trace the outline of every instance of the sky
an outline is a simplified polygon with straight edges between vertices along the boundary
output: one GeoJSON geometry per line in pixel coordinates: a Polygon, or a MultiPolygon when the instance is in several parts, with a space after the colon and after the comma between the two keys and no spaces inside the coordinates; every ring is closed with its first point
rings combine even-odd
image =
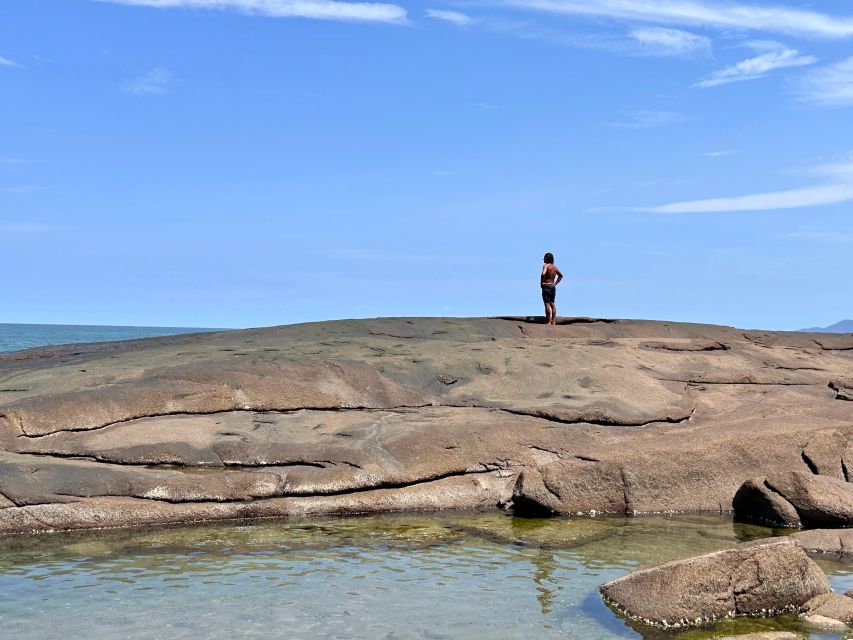
{"type": "Polygon", "coordinates": [[[566,279],[557,290],[559,315],[677,320],[776,330],[828,325],[853,314],[853,7],[847,0],[767,3],[700,0],[461,0],[371,3],[324,0],[3,0],[0,4],[0,322],[178,326],[243,327],[351,317],[542,314],[538,279],[544,251],[552,251],[566,279]]]}

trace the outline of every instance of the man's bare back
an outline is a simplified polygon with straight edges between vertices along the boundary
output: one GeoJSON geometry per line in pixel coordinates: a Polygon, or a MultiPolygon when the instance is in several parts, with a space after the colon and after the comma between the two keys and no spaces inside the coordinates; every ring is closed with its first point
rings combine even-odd
{"type": "Polygon", "coordinates": [[[556,286],[555,278],[559,278],[562,279],[562,274],[555,265],[546,263],[543,267],[541,275],[541,284],[555,284],[556,286]]]}
{"type": "Polygon", "coordinates": [[[542,291],[542,296],[545,307],[545,314],[546,324],[552,325],[556,325],[556,287],[564,277],[560,271],[554,264],[553,254],[546,253],[544,259],[544,264],[540,276],[540,284],[542,291]]]}

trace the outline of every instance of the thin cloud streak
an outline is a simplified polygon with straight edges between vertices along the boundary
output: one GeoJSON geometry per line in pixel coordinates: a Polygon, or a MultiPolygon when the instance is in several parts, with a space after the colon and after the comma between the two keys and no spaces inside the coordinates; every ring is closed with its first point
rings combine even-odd
{"type": "Polygon", "coordinates": [[[812,173],[833,179],[825,183],[803,188],[738,196],[677,202],[655,207],[635,208],[634,211],[666,214],[711,213],[779,210],[818,206],[823,206],[853,201],[853,159],[841,163],[814,167],[812,173]]]}
{"type": "Polygon", "coordinates": [[[128,81],[123,84],[121,88],[123,92],[139,96],[161,95],[167,93],[174,80],[173,75],[168,70],[161,68],[156,68],[139,77],[128,81]]]}
{"type": "Polygon", "coordinates": [[[784,234],[785,238],[818,242],[844,244],[853,242],[853,233],[848,233],[836,231],[804,231],[800,232],[793,232],[784,234]]]}
{"type": "Polygon", "coordinates": [[[648,129],[685,122],[689,119],[681,113],[666,111],[644,110],[630,112],[624,120],[610,123],[611,127],[626,129],[648,129]]]}
{"type": "Polygon", "coordinates": [[[52,225],[33,223],[10,223],[6,224],[0,224],[0,233],[30,233],[48,231],[54,228],[52,225]]]}
{"type": "Polygon", "coordinates": [[[428,17],[452,23],[458,26],[469,26],[474,22],[473,18],[461,12],[444,10],[431,9],[427,9],[426,14],[428,17]]]}
{"type": "Polygon", "coordinates": [[[393,4],[376,3],[342,2],[335,0],[95,0],[115,4],[162,8],[180,8],[222,10],[232,10],[244,14],[280,18],[305,18],[325,20],[396,23],[401,24],[406,23],[407,12],[403,7],[393,4]]]}
{"type": "Polygon", "coordinates": [[[759,79],[773,70],[810,65],[816,63],[818,58],[808,55],[801,55],[797,50],[779,46],[778,49],[764,53],[755,57],[740,61],[735,64],[713,72],[709,77],[694,84],[695,87],[708,88],[730,83],[759,79]]]}
{"type": "Polygon", "coordinates": [[[630,33],[630,37],[638,43],[641,52],[650,55],[672,56],[689,58],[694,57],[706,57],[711,55],[711,40],[707,37],[676,29],[658,27],[634,28],[630,33]]]}
{"type": "Polygon", "coordinates": [[[16,67],[20,66],[19,64],[7,58],[0,56],[0,66],[12,67],[16,67]]]}
{"type": "Polygon", "coordinates": [[[832,15],[813,11],[790,8],[782,6],[756,6],[727,2],[704,0],[495,0],[503,5],[523,9],[557,14],[590,16],[664,24],[771,32],[822,38],[844,38],[853,37],[853,17],[832,15]]]}
{"type": "Polygon", "coordinates": [[[796,84],[795,91],[800,102],[823,107],[836,107],[853,106],[853,56],[840,62],[815,69],[808,73],[796,84]]]}

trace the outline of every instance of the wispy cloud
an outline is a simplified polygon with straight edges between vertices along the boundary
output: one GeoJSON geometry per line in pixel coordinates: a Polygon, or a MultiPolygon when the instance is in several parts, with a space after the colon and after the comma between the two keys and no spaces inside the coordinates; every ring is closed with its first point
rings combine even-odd
{"type": "Polygon", "coordinates": [[[716,71],[706,78],[694,84],[695,87],[708,88],[730,83],[758,79],[770,72],[779,69],[810,65],[817,62],[817,58],[810,55],[803,55],[795,49],[789,48],[779,43],[763,41],[759,41],[746,44],[751,48],[763,51],[760,55],[740,61],[732,65],[716,71]]]}
{"type": "Polygon", "coordinates": [[[712,151],[701,154],[706,157],[710,157],[713,158],[731,156],[740,152],[737,150],[719,150],[715,151],[712,151]]]}
{"type": "Polygon", "coordinates": [[[20,66],[15,62],[7,58],[0,56],[0,66],[13,67],[15,67],[20,66]]]}
{"type": "Polygon", "coordinates": [[[676,29],[657,27],[634,28],[630,33],[630,37],[639,45],[639,51],[651,55],[686,57],[710,56],[711,52],[711,40],[707,37],[676,29]]]}
{"type": "Polygon", "coordinates": [[[503,5],[523,9],[570,15],[580,15],[663,24],[710,27],[721,29],[754,30],[760,32],[782,33],[823,38],[845,38],[853,36],[853,17],[832,15],[814,11],[778,6],[759,6],[734,2],[721,2],[717,0],[493,0],[503,5]]]}
{"type": "Polygon", "coordinates": [[[791,239],[827,243],[840,244],[853,243],[853,233],[837,231],[802,231],[798,232],[785,233],[783,237],[791,239]]]}
{"type": "Polygon", "coordinates": [[[0,193],[29,193],[41,190],[43,187],[38,186],[34,185],[16,185],[18,186],[0,187],[0,193]]]}
{"type": "Polygon", "coordinates": [[[689,119],[681,113],[668,111],[643,110],[628,113],[623,120],[610,123],[610,126],[625,129],[648,129],[685,122],[689,119]]]}
{"type": "Polygon", "coordinates": [[[840,62],[812,70],[796,84],[797,97],[800,101],[818,106],[831,107],[853,106],[853,56],[840,62]]]}
{"type": "Polygon", "coordinates": [[[751,194],[739,196],[677,202],[654,207],[636,208],[635,211],[669,214],[754,211],[778,210],[830,205],[853,201],[853,156],[844,162],[813,167],[810,173],[823,177],[824,181],[812,186],[780,191],[751,194]]]}
{"type": "Polygon", "coordinates": [[[55,228],[51,225],[35,223],[0,223],[0,233],[29,233],[47,231],[55,228]]]}
{"type": "Polygon", "coordinates": [[[427,9],[426,14],[428,17],[452,23],[458,26],[468,26],[475,22],[473,18],[461,12],[444,10],[431,9],[427,9]]]}
{"type": "Polygon", "coordinates": [[[167,93],[174,80],[172,73],[166,69],[162,68],[156,68],[138,77],[128,81],[123,84],[121,88],[123,92],[139,96],[160,95],[167,93]]]}
{"type": "Polygon", "coordinates": [[[332,0],[97,0],[116,4],[142,6],[161,8],[182,8],[224,10],[231,10],[246,14],[280,18],[307,18],[325,20],[402,23],[406,22],[407,11],[402,7],[394,4],[377,3],[343,2],[332,0]]]}

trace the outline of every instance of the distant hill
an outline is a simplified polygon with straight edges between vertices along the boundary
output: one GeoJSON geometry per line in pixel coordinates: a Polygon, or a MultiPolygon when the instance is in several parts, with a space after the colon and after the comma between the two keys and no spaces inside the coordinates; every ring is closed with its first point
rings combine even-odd
{"type": "Polygon", "coordinates": [[[818,327],[802,329],[798,331],[805,332],[813,332],[836,333],[853,333],[853,320],[846,319],[827,327],[818,327]]]}

